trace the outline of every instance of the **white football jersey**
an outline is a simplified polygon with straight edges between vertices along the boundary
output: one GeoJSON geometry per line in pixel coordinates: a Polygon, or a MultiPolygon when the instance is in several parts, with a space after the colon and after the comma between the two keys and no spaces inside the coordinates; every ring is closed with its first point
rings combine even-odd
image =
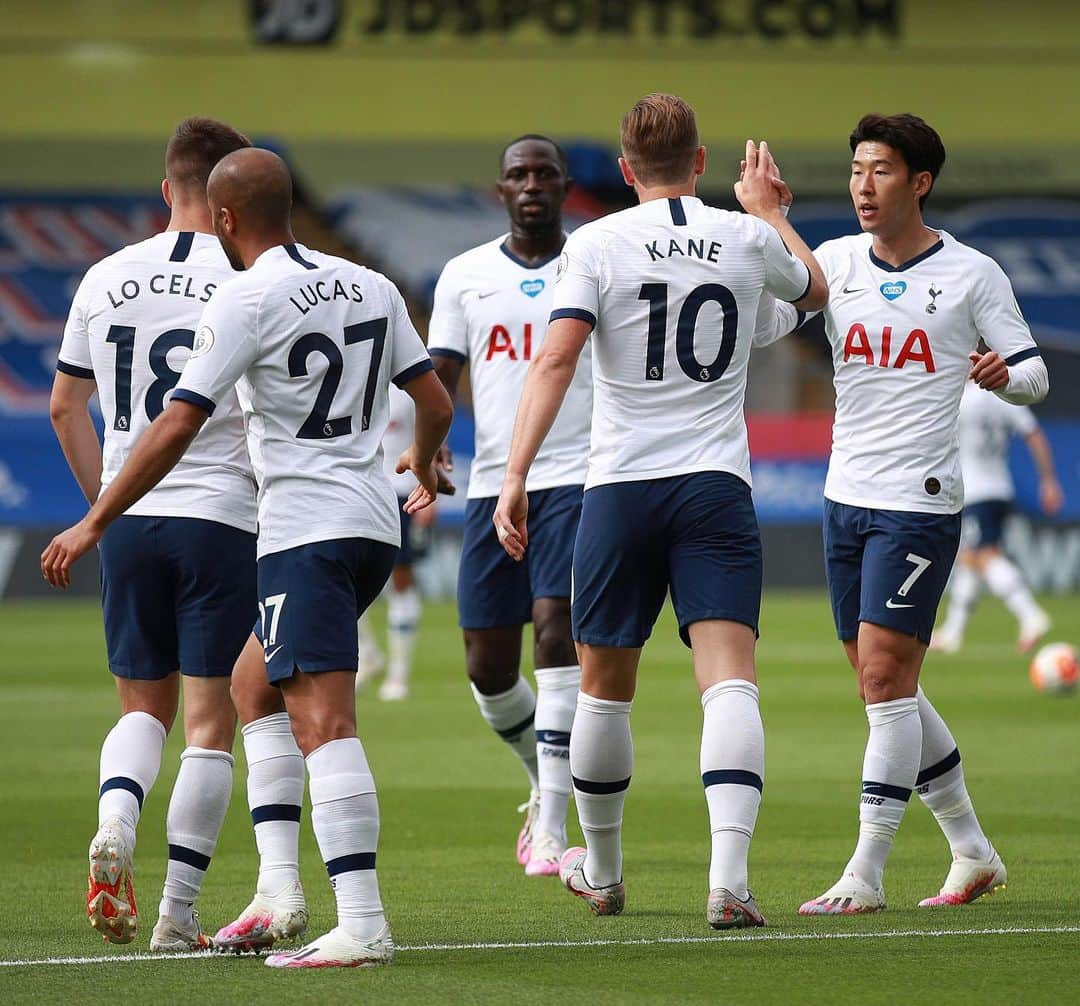
{"type": "Polygon", "coordinates": [[[832,501],[861,507],[948,514],[960,511],[964,497],[957,433],[960,398],[971,368],[968,354],[975,350],[980,337],[1010,365],[1039,354],[1006,276],[995,261],[942,231],[940,241],[901,268],[893,267],[874,256],[871,235],[863,233],[826,242],[814,252],[830,284],[830,302],[825,309],[826,329],[833,354],[836,412],[825,496],[832,501]]]}
{"type": "Polygon", "coordinates": [[[194,350],[173,395],[212,410],[238,381],[252,457],[259,475],[259,556],[313,542],[358,537],[399,545],[400,529],[396,498],[384,469],[381,441],[389,420],[388,386],[391,380],[403,385],[432,366],[426,350],[409,319],[403,299],[390,281],[373,271],[299,245],[279,245],[265,251],[250,268],[220,288],[200,319],[194,350]]]}
{"type": "Polygon", "coordinates": [[[790,253],[774,228],[753,216],[707,207],[696,197],[653,200],[587,224],[569,236],[561,261],[551,318],[575,317],[593,324],[594,409],[587,486],[661,478],[702,471],[728,471],[751,483],[743,406],[747,365],[763,293],[788,301],[802,300],[810,288],[810,270],[790,253]]]}
{"type": "MultiPolygon", "coordinates": [[[[427,343],[432,355],[447,355],[469,364],[475,417],[475,454],[471,469],[467,495],[470,499],[498,496],[503,483],[517,410],[531,359],[543,342],[550,313],[558,263],[557,256],[538,266],[530,268],[505,248],[506,235],[452,258],[445,267],[436,287],[427,343]]],[[[528,491],[583,483],[587,464],[592,396],[591,351],[586,347],[551,431],[541,447],[527,479],[528,491]]]]}
{"type": "Polygon", "coordinates": [[[1026,436],[1038,429],[1037,421],[1029,407],[1010,404],[968,381],[961,397],[959,416],[959,449],[964,488],[964,503],[969,504],[990,500],[1011,500],[1014,496],[1014,487],[1008,463],[1010,441],[1013,435],[1026,436]]]}
{"type": "Polygon", "coordinates": [[[416,477],[410,471],[398,475],[395,470],[399,457],[411,447],[414,439],[415,405],[412,398],[406,392],[391,384],[389,391],[389,420],[383,439],[384,468],[398,497],[408,497],[417,485],[416,477]]]}
{"type": "MultiPolygon", "coordinates": [[[[216,288],[235,275],[214,235],[190,232],[164,232],[112,254],[89,269],[74,296],[58,356],[58,371],[95,380],[104,422],[102,490],[114,479],[140,435],[166,406],[191,351],[198,321],[216,288]]],[[[234,389],[223,389],[214,416],[207,422],[177,466],[155,487],[125,513],[133,515],[190,517],[211,520],[254,533],[256,522],[255,488],[245,443],[243,421],[234,389]]]]}

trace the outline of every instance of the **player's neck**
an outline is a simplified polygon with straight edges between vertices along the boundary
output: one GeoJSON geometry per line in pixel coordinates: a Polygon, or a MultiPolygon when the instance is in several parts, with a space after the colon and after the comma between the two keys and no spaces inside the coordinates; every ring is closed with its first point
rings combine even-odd
{"type": "Polygon", "coordinates": [[[290,229],[272,234],[249,238],[246,242],[237,242],[237,250],[246,268],[250,268],[259,257],[268,250],[280,246],[296,244],[296,240],[290,229]]]}
{"type": "Polygon", "coordinates": [[[659,199],[673,199],[683,196],[696,197],[696,174],[688,181],[681,184],[646,187],[635,181],[634,188],[641,204],[659,199]]]}
{"type": "Polygon", "coordinates": [[[184,231],[209,234],[214,233],[211,217],[207,209],[192,207],[182,207],[174,204],[166,230],[175,232],[184,231]]]}
{"type": "Polygon", "coordinates": [[[531,232],[512,225],[511,232],[505,243],[508,250],[516,257],[527,263],[543,262],[550,259],[560,252],[565,241],[565,234],[560,220],[555,228],[539,232],[531,232]]]}
{"type": "Polygon", "coordinates": [[[940,239],[940,234],[925,226],[920,217],[901,230],[887,235],[874,235],[872,244],[874,256],[893,266],[902,266],[935,245],[940,239]]]}

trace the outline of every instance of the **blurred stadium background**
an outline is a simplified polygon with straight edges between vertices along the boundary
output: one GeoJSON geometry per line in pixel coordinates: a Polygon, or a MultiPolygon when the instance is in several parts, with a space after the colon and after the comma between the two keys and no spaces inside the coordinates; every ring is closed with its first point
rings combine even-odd
{"type": "MultiPolygon", "coordinates": [[[[387,272],[406,291],[422,331],[437,275],[447,258],[503,231],[506,219],[491,190],[501,146],[522,132],[546,132],[565,144],[578,187],[567,209],[571,226],[628,203],[615,166],[620,115],[650,89],[676,91],[694,104],[711,161],[701,191],[713,203],[732,206],[731,185],[745,138],[767,138],[797,195],[793,218],[812,245],[855,228],[846,193],[849,130],[864,111],[914,111],[942,133],[949,155],[927,219],[994,256],[1005,267],[1050,366],[1052,393],[1038,410],[1055,450],[1068,505],[1052,522],[1038,513],[1033,469],[1019,443],[1013,459],[1022,509],[1008,529],[1010,547],[1039,591],[1068,592],[1080,587],[1080,324],[1080,135],[1066,102],[1080,92],[1080,6],[1040,0],[1020,5],[1004,0],[478,0],[187,0],[182,5],[139,0],[6,0],[0,14],[0,86],[7,98],[0,122],[0,598],[42,595],[37,557],[54,530],[79,518],[85,506],[55,441],[46,412],[55,356],[71,296],[85,268],[102,256],[161,227],[167,216],[158,191],[165,141],[175,123],[191,113],[223,118],[286,156],[297,175],[298,235],[305,243],[354,257],[387,272]]],[[[757,503],[765,537],[769,586],[814,586],[822,582],[818,525],[831,419],[831,368],[821,333],[812,329],[754,356],[748,400],[757,503]]],[[[452,431],[462,493],[441,508],[440,544],[422,576],[430,594],[450,594],[472,437],[471,416],[463,407],[452,431]]],[[[90,562],[78,571],[77,590],[95,594],[98,574],[90,562]]]]}

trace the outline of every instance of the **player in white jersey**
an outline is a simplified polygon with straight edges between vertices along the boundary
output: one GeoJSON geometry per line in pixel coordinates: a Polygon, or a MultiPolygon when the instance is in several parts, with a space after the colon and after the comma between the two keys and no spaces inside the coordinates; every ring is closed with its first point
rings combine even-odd
{"type": "Polygon", "coordinates": [[[542,346],[552,302],[558,258],[565,240],[561,211],[569,186],[565,154],[551,139],[531,134],[512,141],[502,152],[497,189],[510,217],[511,231],[448,262],[437,285],[428,343],[439,376],[453,394],[466,361],[469,365],[475,418],[475,457],[471,468],[458,586],[459,621],[465,637],[467,674],[483,718],[520,758],[532,787],[517,845],[517,859],[529,876],[555,876],[566,841],[566,817],[571,788],[568,752],[580,674],[570,628],[571,560],[580,511],[588,446],[592,393],[590,363],[586,354],[577,367],[562,408],[528,478],[533,501],[532,547],[527,563],[514,564],[499,545],[490,523],[505,471],[514,416],[530,362],[542,346]],[[536,694],[519,672],[523,624],[533,621],[536,694]]]}
{"type": "MultiPolygon", "coordinates": [[[[978,823],[965,785],[959,752],[949,730],[917,683],[939,601],[958,547],[963,489],[957,446],[959,400],[966,381],[1015,404],[1036,401],[1047,393],[1047,372],[1002,270],[990,258],[923,224],[921,208],[946,157],[940,138],[922,119],[908,115],[863,118],[849,138],[853,154],[850,193],[864,233],[824,243],[816,252],[831,287],[825,327],[832,346],[837,397],[832,450],[825,488],[824,532],[827,579],[838,636],[856,673],[870,728],[863,767],[859,842],[840,880],[822,895],[800,906],[803,915],[848,914],[879,911],[885,907],[882,879],[885,861],[912,790],[917,790],[950,842],[954,863],[939,894],[920,903],[924,906],[964,904],[1005,883],[1006,869],[978,823]],[[976,353],[980,336],[995,351],[976,353]]],[[[778,314],[793,328],[795,313],[780,304],[778,314]]]]}
{"type": "MultiPolygon", "coordinates": [[[[91,844],[87,908],[89,920],[108,942],[127,943],[135,938],[138,916],[133,887],[135,833],[143,802],[159,772],[164,742],[177,713],[181,674],[183,679],[185,748],[171,798],[166,825],[169,859],[159,919],[150,943],[152,950],[200,949],[208,945],[192,908],[216,843],[231,792],[235,716],[228,698],[230,672],[255,617],[255,492],[236,395],[229,392],[180,465],[112,525],[101,541],[102,596],[108,657],[123,711],[101,750],[98,831],[91,844]]],[[[192,346],[199,316],[217,287],[234,274],[213,232],[205,192],[208,173],[222,156],[249,144],[246,138],[224,123],[192,117],[179,125],[168,143],[163,196],[171,211],[167,231],[112,254],[89,269],[74,297],[59,353],[51,404],[52,422],[74,475],[91,504],[111,484],[140,435],[164,409],[192,346]],[[103,451],[87,403],[96,390],[105,424],[103,451]]]]}
{"type": "Polygon", "coordinates": [[[598,915],[618,914],[624,906],[620,820],[634,762],[629,719],[640,655],[670,588],[682,640],[690,646],[704,713],[700,765],[713,837],[706,918],[714,929],[765,925],[747,883],[747,857],[763,787],[764,743],[753,665],[761,591],[761,545],[752,502],[743,404],[747,366],[760,300],[768,294],[814,310],[828,298],[823,276],[808,249],[783,217],[767,145],[747,144],[747,166],[735,192],[751,216],[706,207],[693,193],[705,163],[692,108],[672,95],[649,95],[623,118],[621,169],[641,204],[586,225],[567,239],[548,334],[528,376],[518,413],[507,473],[493,521],[508,553],[519,561],[533,545],[526,476],[573,375],[579,353],[592,332],[595,404],[586,488],[574,556],[573,632],[581,655],[582,681],[570,747],[570,768],[586,849],[568,849],[560,863],[561,880],[598,915]]]}
{"type": "MultiPolygon", "coordinates": [[[[383,441],[384,465],[398,498],[401,523],[401,544],[390,579],[387,604],[388,640],[387,646],[389,659],[385,678],[377,691],[381,701],[399,701],[408,698],[413,655],[422,609],[422,602],[413,571],[414,564],[427,553],[436,512],[435,506],[428,507],[413,516],[402,508],[416,481],[409,472],[396,473],[397,459],[412,445],[415,407],[410,396],[393,386],[390,390],[390,409],[388,426],[383,441]]],[[[367,659],[361,651],[357,677],[358,690],[381,669],[381,655],[376,650],[376,655],[367,659]]],[[[359,645],[362,651],[370,631],[365,617],[359,625],[359,645]]],[[[371,636],[370,645],[377,646],[371,636]]]]}
{"type": "Polygon", "coordinates": [[[945,622],[934,634],[929,647],[945,652],[956,652],[962,644],[965,628],[977,601],[982,581],[1000,599],[1017,619],[1019,627],[1018,651],[1029,652],[1050,627],[1050,617],[1036,602],[1019,569],[1006,556],[1001,546],[1004,521],[1012,508],[1014,489],[1008,463],[1009,445],[1014,434],[1023,438],[1038,471],[1040,503],[1045,514],[1056,514],[1064,500],[1055,471],[1050,445],[1029,408],[1009,405],[996,396],[983,394],[974,385],[968,384],[961,399],[959,418],[959,447],[964,486],[964,504],[961,548],[949,587],[950,602],[945,622]]]}
{"type": "MultiPolygon", "coordinates": [[[[71,562],[95,544],[105,527],[176,465],[200,428],[239,383],[254,465],[259,474],[258,590],[266,679],[279,686],[310,781],[313,826],[338,902],[338,926],[299,951],[267,957],[267,966],[301,968],[390,963],[394,950],[374,871],[379,819],[374,783],[355,723],[356,618],[385,585],[401,537],[394,493],[383,470],[381,441],[388,419],[388,384],[393,379],[417,400],[416,440],[398,466],[412,469],[420,482],[406,505],[411,511],[429,505],[437,488],[434,457],[450,423],[452,408],[394,285],[374,272],[294,244],[290,226],[291,180],[283,161],[267,150],[243,150],[222,159],[211,175],[207,190],[214,226],[232,265],[246,271],[218,291],[199,322],[194,349],[168,407],[140,439],[120,473],[81,523],[53,540],[41,561],[49,582],[65,583],[71,562]]],[[[285,759],[289,752],[268,735],[262,735],[260,752],[285,759]]],[[[279,820],[284,800],[268,806],[269,820],[279,820]]],[[[276,794],[289,790],[291,780],[279,773],[276,794]]]]}

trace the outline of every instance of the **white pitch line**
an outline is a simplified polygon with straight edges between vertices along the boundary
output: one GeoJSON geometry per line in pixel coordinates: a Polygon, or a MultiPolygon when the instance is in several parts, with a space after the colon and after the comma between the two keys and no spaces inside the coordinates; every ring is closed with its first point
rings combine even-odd
{"type": "MultiPolygon", "coordinates": [[[[947,930],[893,930],[873,932],[747,933],[722,936],[695,936],[572,941],[488,942],[407,945],[397,947],[398,953],[459,951],[564,948],[568,949],[621,946],[651,946],[717,944],[747,942],[817,941],[863,939],[936,938],[958,936],[976,936],[1080,933],[1080,926],[1056,927],[1012,927],[947,930]]],[[[11,960],[0,960],[0,967],[63,966],[110,964],[173,960],[230,959],[228,953],[165,953],[155,954],[138,952],[120,955],[11,960]]],[[[254,953],[236,956],[259,956],[254,953]]]]}

